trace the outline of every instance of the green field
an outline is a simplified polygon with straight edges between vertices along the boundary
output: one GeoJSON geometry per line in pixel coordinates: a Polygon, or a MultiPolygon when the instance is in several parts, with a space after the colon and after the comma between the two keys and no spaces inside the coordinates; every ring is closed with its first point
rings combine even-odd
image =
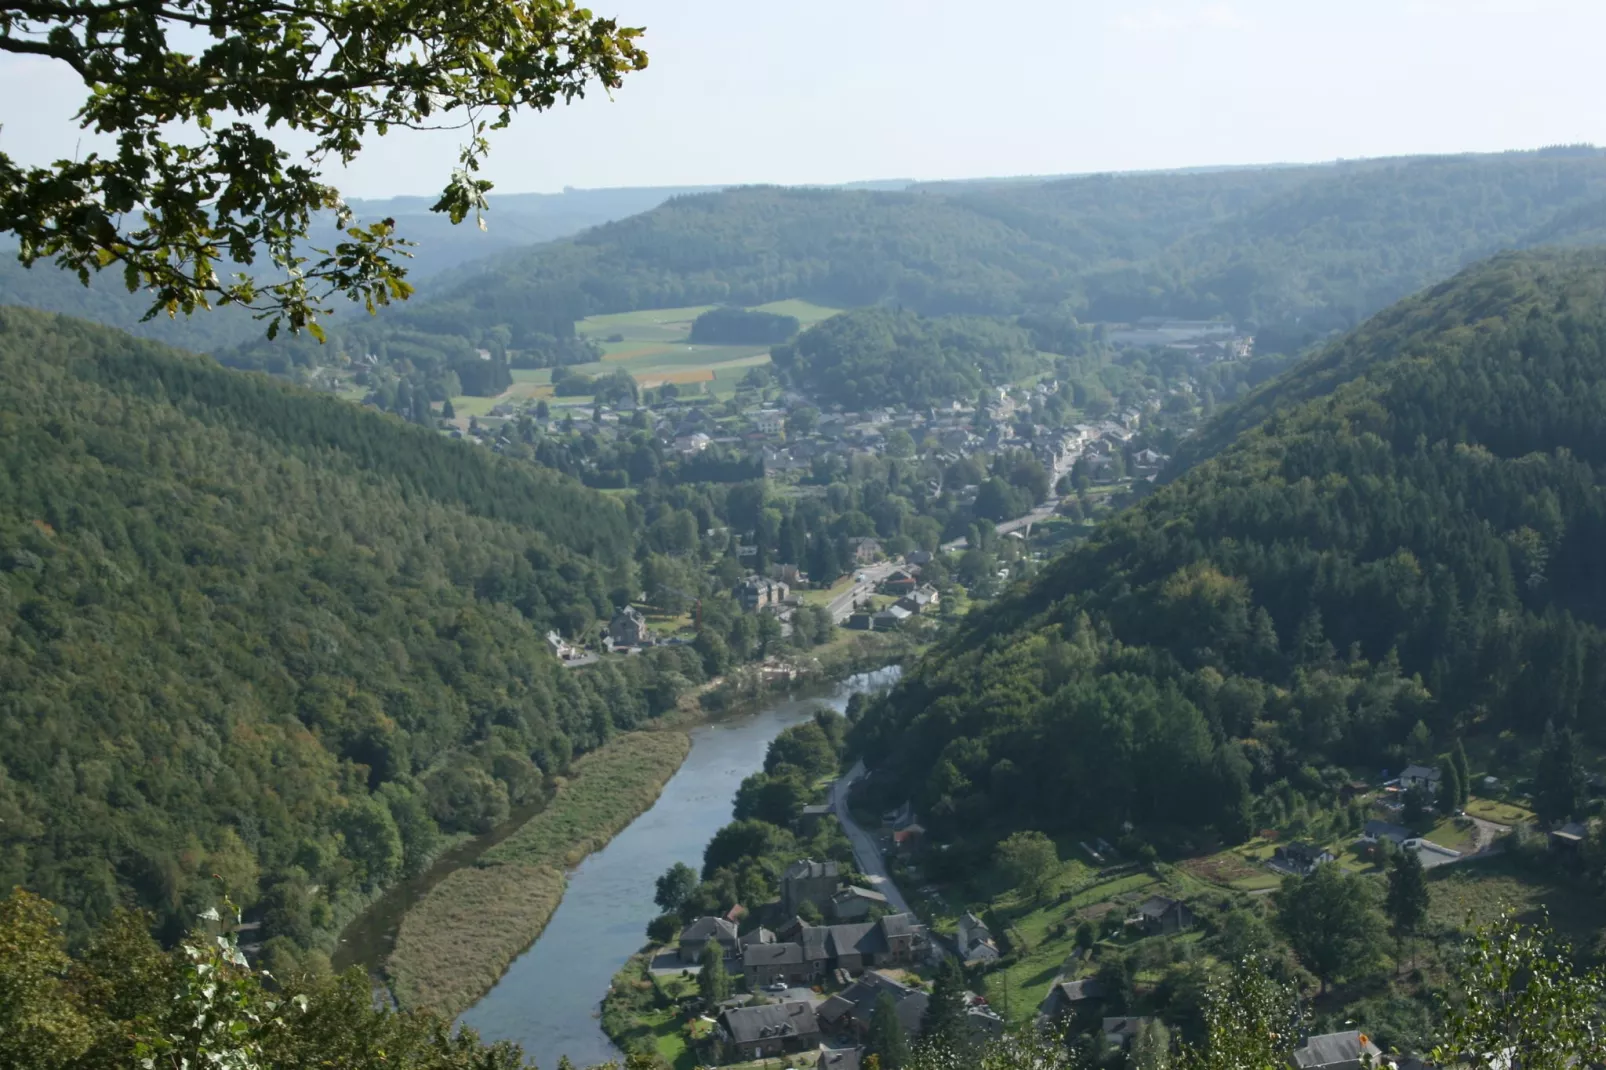
{"type": "MultiPolygon", "coordinates": [[[[596,341],[604,352],[601,361],[575,366],[575,370],[591,376],[607,375],[624,368],[644,387],[657,387],[671,381],[683,390],[729,399],[750,368],[770,363],[769,346],[693,345],[687,341],[693,320],[714,306],[704,305],[593,316],[576,323],[577,334],[596,341]]],[[[464,397],[452,399],[460,425],[470,416],[485,417],[491,409],[506,401],[527,401],[546,397],[552,404],[591,405],[590,397],[554,398],[551,392],[551,369],[519,369],[512,371],[513,385],[497,398],[464,397]]],[[[756,307],[762,310],[796,317],[806,329],[839,311],[799,300],[783,300],[756,307]]]]}

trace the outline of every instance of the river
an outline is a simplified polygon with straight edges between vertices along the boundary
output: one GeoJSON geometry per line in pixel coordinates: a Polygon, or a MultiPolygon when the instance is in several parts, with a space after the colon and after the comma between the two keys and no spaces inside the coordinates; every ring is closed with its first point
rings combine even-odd
{"type": "Polygon", "coordinates": [[[769,743],[782,729],[807,719],[816,703],[844,710],[852,693],[890,686],[900,671],[895,667],[850,678],[825,696],[780,701],[754,714],[700,727],[692,732],[693,745],[687,759],[665,787],[655,805],[570,873],[564,898],[538,941],[512,964],[497,986],[461,1017],[461,1022],[478,1030],[486,1041],[510,1040],[522,1045],[528,1058],[546,1070],[553,1070],[563,1054],[580,1068],[620,1058],[620,1053],[601,1030],[596,1015],[614,974],[645,944],[645,924],[658,912],[652,900],[657,877],[679,860],[700,869],[703,849],[716,831],[732,819],[734,792],[745,777],[760,769],[769,743]]]}

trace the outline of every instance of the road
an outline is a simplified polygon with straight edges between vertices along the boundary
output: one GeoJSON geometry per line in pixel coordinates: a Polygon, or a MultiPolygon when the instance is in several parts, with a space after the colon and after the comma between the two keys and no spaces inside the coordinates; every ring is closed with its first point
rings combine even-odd
{"type": "MultiPolygon", "coordinates": [[[[1060,501],[1056,498],[1042,504],[1023,516],[1007,521],[997,523],[994,528],[999,535],[1005,535],[1045,520],[1053,514],[1060,501]]],[[[965,536],[941,545],[943,551],[952,551],[967,548],[968,540],[965,536]]]]}
{"type": "Polygon", "coordinates": [[[885,562],[869,566],[855,572],[856,577],[864,577],[856,580],[849,590],[828,602],[828,608],[837,624],[840,624],[850,616],[857,601],[873,593],[878,585],[889,575],[901,566],[895,562],[885,562]]]}
{"type": "Polygon", "coordinates": [[[900,912],[912,912],[912,908],[888,875],[884,861],[875,838],[855,822],[848,808],[849,788],[866,774],[862,761],[855,764],[849,772],[834,782],[831,789],[832,806],[840,824],[848,836],[859,868],[873,889],[886,896],[890,905],[900,912]]]}

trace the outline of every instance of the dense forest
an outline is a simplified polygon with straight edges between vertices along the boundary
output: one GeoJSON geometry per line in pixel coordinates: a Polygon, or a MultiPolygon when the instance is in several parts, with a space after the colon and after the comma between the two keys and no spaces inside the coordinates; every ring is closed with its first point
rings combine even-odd
{"type": "Polygon", "coordinates": [[[1501,256],[1380,317],[1274,382],[1261,397],[1285,401],[1267,420],[1128,511],[966,625],[962,633],[926,659],[856,727],[855,746],[904,785],[944,833],[1023,825],[1117,832],[1129,820],[1158,842],[1192,842],[1212,833],[1234,842],[1277,819],[1302,793],[1326,803],[1333,765],[1397,769],[1464,735],[1509,731],[1534,744],[1547,726],[1606,741],[1606,573],[1598,556],[1606,531],[1599,472],[1606,461],[1606,254],[1547,252],[1501,256]]]}
{"type": "Polygon", "coordinates": [[[128,902],[152,911],[169,939],[217,896],[220,879],[238,904],[259,910],[268,944],[317,945],[372,890],[425,864],[451,837],[485,830],[544,792],[573,756],[657,714],[703,672],[698,652],[670,647],[576,671],[561,669],[541,639],[548,627],[578,634],[625,602],[636,585],[634,520],[624,507],[569,479],[337,401],[110,331],[41,313],[0,308],[0,662],[0,886],[27,885],[62,905],[75,938],[128,902]]]}
{"type": "Polygon", "coordinates": [[[833,317],[803,333],[795,344],[773,349],[774,364],[814,397],[851,408],[874,405],[928,406],[937,401],[973,400],[984,386],[1010,383],[1049,363],[1037,360],[1027,331],[995,321],[968,316],[930,320],[911,311],[868,307],[833,317]]]}

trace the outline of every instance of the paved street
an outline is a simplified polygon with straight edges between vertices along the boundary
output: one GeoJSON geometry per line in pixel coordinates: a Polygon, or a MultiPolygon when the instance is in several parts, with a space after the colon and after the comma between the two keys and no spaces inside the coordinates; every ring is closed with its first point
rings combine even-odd
{"type": "Polygon", "coordinates": [[[859,869],[865,874],[872,888],[886,896],[890,905],[900,912],[912,912],[911,907],[888,875],[885,864],[875,837],[855,822],[848,808],[848,799],[850,786],[864,776],[866,771],[861,760],[846,774],[832,784],[831,799],[834,812],[851,842],[859,869]]]}
{"type": "Polygon", "coordinates": [[[883,562],[854,571],[855,576],[863,576],[862,580],[856,580],[849,590],[830,601],[828,608],[837,624],[841,624],[850,616],[857,601],[873,593],[878,585],[889,575],[900,566],[895,562],[883,562]]]}

